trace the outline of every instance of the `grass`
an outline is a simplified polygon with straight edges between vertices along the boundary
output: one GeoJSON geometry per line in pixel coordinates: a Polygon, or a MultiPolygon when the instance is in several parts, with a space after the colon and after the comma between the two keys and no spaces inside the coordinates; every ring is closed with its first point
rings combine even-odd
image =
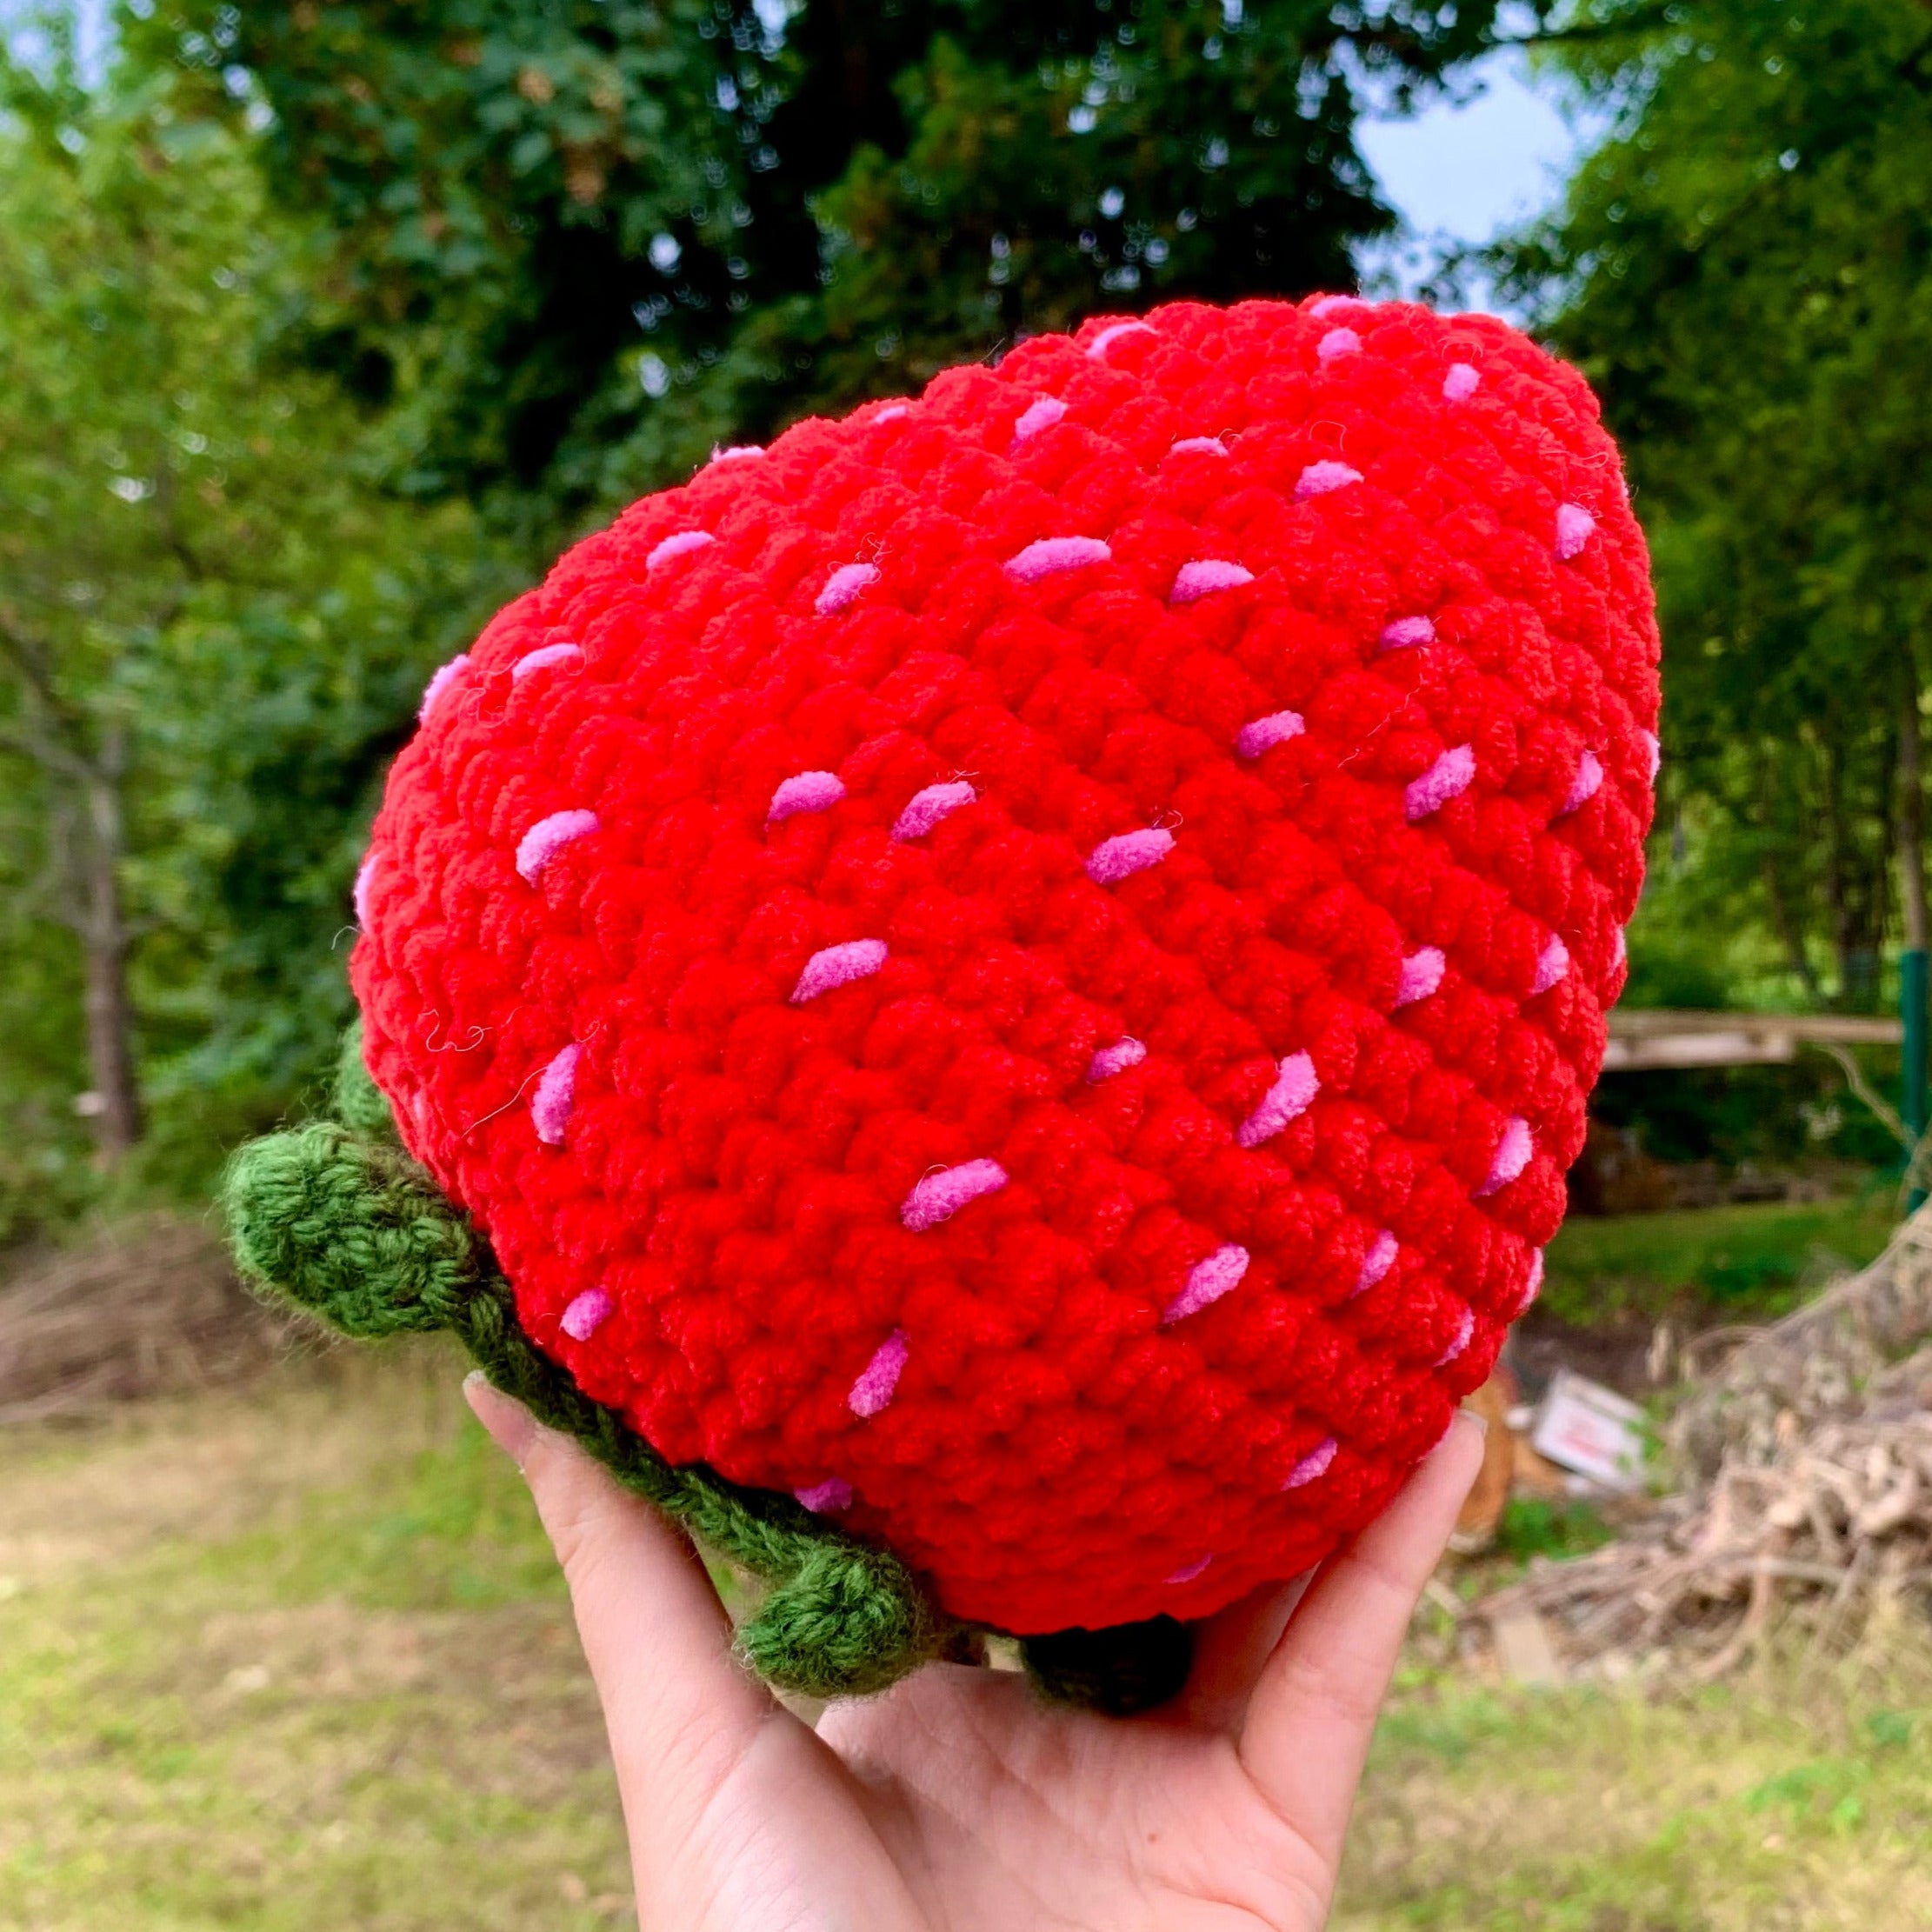
{"type": "Polygon", "coordinates": [[[1580,1327],[1600,1325],[1621,1316],[1661,1317],[1699,1302],[1720,1319],[1756,1320],[1785,1313],[1820,1281],[1843,1268],[1862,1266],[1883,1248],[1894,1223],[1890,1194],[1880,1190],[1867,1198],[1807,1204],[1769,1203],[1596,1218],[1570,1218],[1548,1249],[1542,1306],[1548,1314],[1580,1327]]]}
{"type": "MultiPolygon", "coordinates": [[[[253,1396],[150,1406],[98,1432],[0,1435],[0,1925],[49,1932],[583,1932],[631,1922],[620,1819],[600,1725],[554,1571],[520,1483],[461,1409],[455,1360],[428,1346],[290,1367],[253,1396]]],[[[1662,1704],[1596,1694],[1519,1696],[1416,1665],[1389,1707],[1359,1814],[1337,1925],[1346,1930],[1669,1932],[1932,1926],[1932,1662],[1862,1676],[1790,1676],[1662,1704]]],[[[1552,1519],[1519,1524],[1524,1551],[1587,1542],[1590,1525],[1552,1519]]]]}

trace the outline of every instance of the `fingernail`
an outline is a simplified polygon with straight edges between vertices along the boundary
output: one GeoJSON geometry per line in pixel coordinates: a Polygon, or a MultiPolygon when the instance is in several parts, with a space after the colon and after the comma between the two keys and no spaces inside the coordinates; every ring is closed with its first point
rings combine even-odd
{"type": "Polygon", "coordinates": [[[482,1370],[473,1370],[464,1377],[463,1387],[465,1399],[484,1429],[522,1472],[524,1469],[528,1450],[538,1427],[527,1408],[493,1386],[482,1370]]]}
{"type": "Polygon", "coordinates": [[[1475,1425],[1480,1436],[1486,1438],[1489,1425],[1489,1418],[1468,1408],[1462,1408],[1458,1411],[1462,1416],[1475,1425]]]}

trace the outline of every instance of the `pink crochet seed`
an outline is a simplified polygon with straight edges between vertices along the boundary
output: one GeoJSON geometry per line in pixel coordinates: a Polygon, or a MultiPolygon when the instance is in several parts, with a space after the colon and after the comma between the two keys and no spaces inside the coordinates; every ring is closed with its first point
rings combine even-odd
{"type": "Polygon", "coordinates": [[[1474,1335],[1475,1322],[1473,1313],[1466,1308],[1462,1313],[1455,1336],[1432,1366],[1438,1370],[1450,1364],[1466,1350],[1474,1335]]]}
{"type": "Polygon", "coordinates": [[[1476,1190],[1476,1198],[1489,1196],[1517,1178],[1529,1163],[1535,1148],[1528,1123],[1518,1116],[1507,1119],[1485,1181],[1476,1190]]]}
{"type": "Polygon", "coordinates": [[[701,530],[690,530],[674,534],[663,539],[647,554],[644,568],[649,574],[678,557],[707,547],[717,541],[710,533],[701,530]]]}
{"type": "Polygon", "coordinates": [[[1316,319],[1323,319],[1343,310],[1367,306],[1361,296],[1345,294],[1333,294],[1319,298],[1309,306],[1309,313],[1316,319]]]}
{"type": "Polygon", "coordinates": [[[1168,601],[1171,606],[1186,606],[1212,593],[1235,588],[1253,582],[1253,573],[1236,563],[1218,559],[1203,559],[1184,563],[1176,576],[1168,601]]]}
{"type": "Polygon", "coordinates": [[[1136,321],[1129,321],[1110,325],[1099,332],[1086,346],[1086,352],[1089,357],[1103,361],[1107,352],[1113,343],[1127,336],[1140,333],[1155,334],[1149,324],[1136,321]]]}
{"type": "Polygon", "coordinates": [[[1472,746],[1466,744],[1445,750],[1428,770],[1407,785],[1404,794],[1405,817],[1412,823],[1427,817],[1467,789],[1475,779],[1476,766],[1472,746]]]}
{"type": "Polygon", "coordinates": [[[1282,1486],[1283,1492],[1301,1488],[1320,1478],[1332,1464],[1338,1451],[1338,1443],[1333,1436],[1325,1438],[1296,1463],[1282,1486]]]}
{"type": "Polygon", "coordinates": [[[379,862],[376,854],[370,853],[359,867],[352,889],[352,903],[358,925],[365,929],[369,925],[371,889],[379,862]]]}
{"type": "Polygon", "coordinates": [[[527,676],[540,670],[568,663],[582,663],[583,653],[580,646],[569,643],[559,643],[541,647],[521,656],[511,666],[510,674],[513,683],[519,683],[527,676]]]}
{"type": "Polygon", "coordinates": [[[1210,1553],[1183,1567],[1163,1580],[1168,1586],[1178,1586],[1191,1582],[1203,1574],[1212,1562],[1214,1556],[1210,1553]]]}
{"type": "Polygon", "coordinates": [[[1545,1262],[1542,1251],[1538,1249],[1532,1252],[1523,1293],[1510,1319],[1519,1319],[1538,1298],[1543,1281],[1545,1262]]]}
{"type": "Polygon", "coordinates": [[[1102,540],[1080,536],[1043,538],[1030,543],[1007,562],[1004,567],[1008,574],[1022,583],[1033,583],[1049,576],[1111,560],[1110,547],[1102,540]]]}
{"type": "Polygon", "coordinates": [[[838,776],[828,771],[816,770],[800,773],[782,782],[774,792],[768,809],[766,823],[769,827],[796,815],[824,812],[838,803],[846,796],[846,789],[838,776]]]}
{"type": "Polygon", "coordinates": [[[1307,466],[1299,476],[1294,491],[1295,500],[1302,501],[1329,493],[1363,481],[1362,472],[1337,461],[1323,460],[1307,466]]]}
{"type": "Polygon", "coordinates": [[[767,452],[763,445],[736,445],[725,447],[714,447],[710,461],[714,463],[764,456],[767,452]]]}
{"type": "Polygon", "coordinates": [[[1360,336],[1352,329],[1339,327],[1327,332],[1317,344],[1316,354],[1319,361],[1324,363],[1346,356],[1360,353],[1362,346],[1360,336]]]}
{"type": "Polygon", "coordinates": [[[1613,948],[1613,970],[1622,969],[1627,961],[1628,949],[1626,935],[1620,928],[1615,935],[1613,948]]]}
{"type": "Polygon", "coordinates": [[[879,580],[881,573],[876,565],[861,562],[843,565],[832,573],[815,601],[815,612],[822,616],[836,614],[850,605],[866,588],[879,580]]]}
{"type": "Polygon", "coordinates": [[[1320,1090],[1320,1082],[1310,1056],[1303,1050],[1280,1061],[1276,1078],[1255,1109],[1236,1130],[1236,1142],[1244,1148],[1253,1149],[1276,1136],[1308,1109],[1320,1090]]]}
{"type": "Polygon", "coordinates": [[[1657,735],[1648,730],[1640,730],[1638,736],[1646,750],[1648,765],[1647,778],[1654,783],[1657,776],[1661,766],[1661,744],[1657,735]]]}
{"type": "Polygon", "coordinates": [[[1228,453],[1225,445],[1218,436],[1191,436],[1176,440],[1171,446],[1170,454],[1189,451],[1224,456],[1228,453]]]}
{"type": "Polygon", "coordinates": [[[560,1322],[562,1331],[570,1338],[580,1342],[588,1341],[613,1313],[614,1304],[610,1296],[602,1289],[593,1288],[576,1296],[563,1311],[560,1322]]]}
{"type": "Polygon", "coordinates": [[[914,795],[904,806],[891,828],[891,838],[899,843],[911,842],[927,835],[951,813],[976,801],[976,792],[971,783],[962,779],[929,785],[914,795]]]}
{"type": "Polygon", "coordinates": [[[575,1077],[581,1053],[581,1048],[574,1043],[564,1047],[544,1068],[531,1099],[530,1113],[537,1139],[545,1145],[561,1146],[574,1102],[575,1077]]]}
{"type": "Polygon", "coordinates": [[[1009,1176],[998,1162],[989,1158],[978,1158],[923,1176],[901,1204],[901,1223],[911,1232],[921,1233],[946,1221],[969,1203],[1007,1187],[1009,1176]]]}
{"type": "Polygon", "coordinates": [[[848,1393],[848,1407],[860,1418],[871,1418],[883,1411],[889,1403],[907,1360],[909,1349],[904,1331],[896,1329],[876,1350],[848,1393]]]}
{"type": "Polygon", "coordinates": [[[470,661],[469,653],[459,654],[434,672],[424,688],[417,715],[418,723],[423,722],[442,695],[467,666],[470,661]]]}
{"type": "Polygon", "coordinates": [[[816,1484],[795,1489],[794,1496],[803,1507],[815,1514],[834,1513],[849,1509],[854,1501],[854,1492],[850,1484],[839,1477],[830,1477],[816,1484]]]}
{"type": "Polygon", "coordinates": [[[1432,996],[1440,987],[1446,968],[1446,956],[1440,949],[1424,946],[1402,961],[1394,1006],[1397,1009],[1432,996]]]}
{"type": "Polygon", "coordinates": [[[904,417],[909,413],[909,406],[904,403],[895,403],[883,409],[869,419],[869,423],[876,424],[887,423],[904,417]]]}
{"type": "Polygon", "coordinates": [[[1559,936],[1552,936],[1539,956],[1531,989],[1532,996],[1540,996],[1558,983],[1567,976],[1570,962],[1568,949],[1559,936]]]}
{"type": "Polygon", "coordinates": [[[1062,419],[1067,412],[1067,405],[1058,398],[1049,396],[1037,397],[1021,415],[1015,423],[1014,436],[1016,444],[1043,431],[1062,419]]]}
{"type": "Polygon", "coordinates": [[[879,972],[889,955],[886,943],[875,939],[862,939],[823,949],[809,958],[790,996],[791,1003],[802,1005],[838,987],[879,972]]]}
{"type": "Polygon", "coordinates": [[[551,814],[530,827],[516,847],[515,868],[526,883],[535,886],[555,856],[569,844],[599,829],[598,815],[587,809],[571,809],[551,814]]]}
{"type": "Polygon", "coordinates": [[[1473,365],[1465,362],[1457,362],[1450,366],[1444,378],[1442,392],[1445,400],[1454,403],[1465,401],[1476,392],[1482,382],[1481,372],[1473,365]]]}
{"type": "Polygon", "coordinates": [[[1379,1284],[1393,1267],[1399,1255],[1399,1242],[1390,1231],[1384,1229],[1377,1233],[1366,1255],[1349,1298],[1363,1294],[1379,1284]]]}
{"type": "Polygon", "coordinates": [[[1148,1050],[1144,1043],[1128,1036],[1111,1045],[1097,1049],[1093,1056],[1085,1076],[1087,1083],[1096,1084],[1143,1063],[1147,1057],[1148,1050]]]}
{"type": "Polygon", "coordinates": [[[1108,887],[1161,862],[1173,850],[1176,843],[1172,834],[1162,829],[1152,828],[1118,836],[1104,841],[1089,854],[1085,868],[1088,876],[1096,884],[1108,887]]]}
{"type": "Polygon", "coordinates": [[[1603,773],[1601,763],[1595,753],[1586,749],[1580,756],[1577,770],[1570,789],[1556,815],[1560,818],[1578,809],[1596,794],[1602,782],[1603,773]]]}
{"type": "Polygon", "coordinates": [[[1236,1245],[1224,1245],[1193,1266],[1180,1293],[1166,1306],[1162,1317],[1163,1326],[1179,1322],[1215,1302],[1238,1286],[1249,1269],[1251,1256],[1247,1249],[1236,1245]]]}
{"type": "Polygon", "coordinates": [[[1382,650],[1412,648],[1434,643],[1436,634],[1433,620],[1426,616],[1411,616],[1393,620],[1380,632],[1379,643],[1382,650]]]}
{"type": "Polygon", "coordinates": [[[1283,710],[1253,720],[1242,727],[1235,740],[1235,749],[1238,756],[1249,759],[1257,758],[1274,746],[1302,735],[1305,729],[1305,722],[1301,715],[1292,710],[1283,710]]]}
{"type": "Polygon", "coordinates": [[[1556,515],[1556,553],[1560,561],[1571,561],[1582,551],[1596,529],[1596,520],[1589,511],[1579,505],[1567,503],[1560,506],[1556,515]]]}

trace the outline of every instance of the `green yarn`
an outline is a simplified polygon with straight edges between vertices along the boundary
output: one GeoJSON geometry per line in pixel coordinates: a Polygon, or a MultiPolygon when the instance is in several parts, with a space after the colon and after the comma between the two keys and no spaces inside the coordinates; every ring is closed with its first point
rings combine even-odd
{"type": "MultiPolygon", "coordinates": [[[[738,1487],[700,1467],[672,1469],[616,1412],[584,1396],[521,1332],[510,1290],[485,1246],[420,1168],[397,1148],[359,1137],[339,1123],[322,1121],[252,1143],[233,1156],[222,1192],[237,1265],[250,1281],[290,1299],[350,1336],[368,1338],[450,1327],[496,1386],[522,1402],[543,1425],[573,1436],[625,1486],[676,1516],[698,1538],[772,1585],[763,1606],[736,1633],[739,1655],[776,1688],[820,1696],[862,1695],[882,1689],[936,1655],[948,1634],[913,1574],[896,1556],[842,1535],[785,1496],[738,1487]]],[[[358,1106],[348,1049],[340,1088],[358,1106]]]]}
{"type": "Polygon", "coordinates": [[[369,1074],[363,1056],[363,1026],[359,1017],[345,1030],[333,1087],[333,1112],[350,1131],[364,1139],[395,1143],[397,1137],[394,1118],[389,1103],[369,1074]]]}

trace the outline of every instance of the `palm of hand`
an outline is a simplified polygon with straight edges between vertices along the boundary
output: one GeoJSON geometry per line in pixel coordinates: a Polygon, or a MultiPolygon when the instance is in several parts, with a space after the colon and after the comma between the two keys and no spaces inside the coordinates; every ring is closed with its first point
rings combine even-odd
{"type": "Polygon", "coordinates": [[[1462,1421],[1394,1506],[1308,1590],[1261,1593],[1199,1627],[1196,1666],[1182,1697],[1146,1717],[1122,1721],[1047,1704],[1017,1676],[950,1665],[929,1667],[878,1698],[831,1706],[811,1729],[731,1661],[729,1624],[703,1569],[670,1525],[617,1489],[568,1441],[539,1429],[509,1399],[473,1382],[472,1406],[525,1472],[570,1580],[579,1629],[604,1708],[630,1831],[641,1925],[650,1932],[1313,1932],[1324,1922],[1356,1785],[1403,1629],[1480,1460],[1480,1430],[1462,1421]]]}

